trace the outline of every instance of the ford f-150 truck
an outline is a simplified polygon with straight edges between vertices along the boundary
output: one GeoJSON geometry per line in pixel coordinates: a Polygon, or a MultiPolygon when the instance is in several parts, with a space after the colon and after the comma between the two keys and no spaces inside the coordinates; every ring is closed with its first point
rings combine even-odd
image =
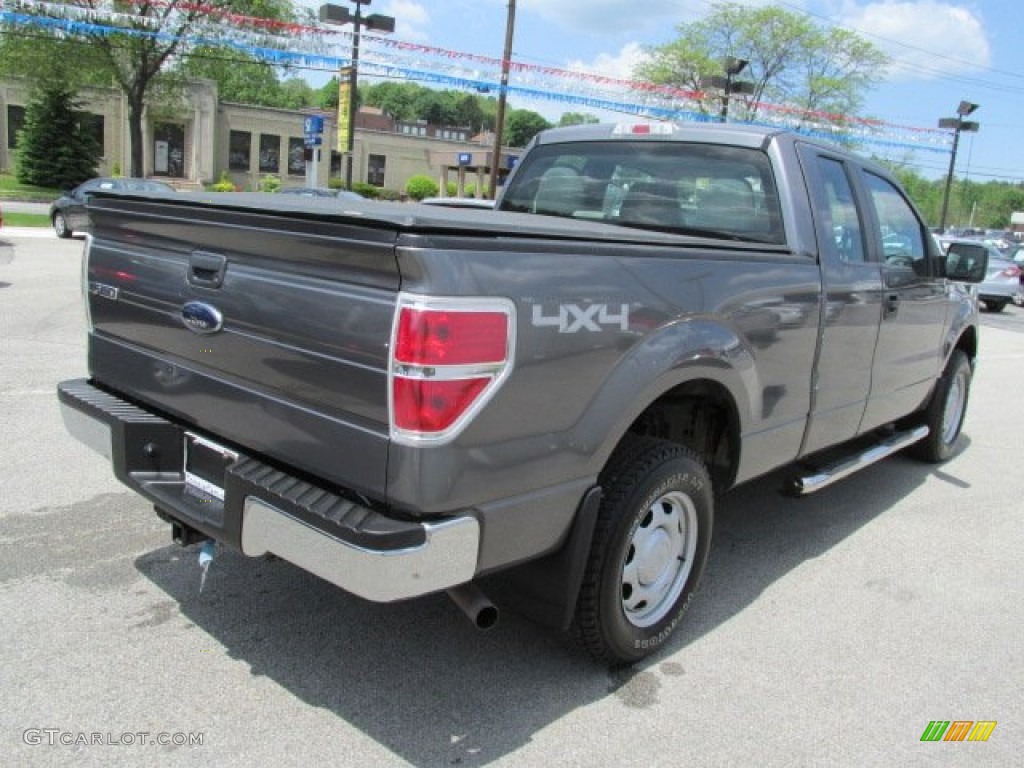
{"type": "Polygon", "coordinates": [[[968,285],[986,273],[983,254],[939,251],[911,202],[884,169],[829,145],[768,128],[642,123],[577,127],[541,133],[528,147],[492,210],[229,194],[96,194],[81,274],[88,313],[88,379],[62,382],[58,393],[68,430],[111,460],[116,477],[151,502],[181,545],[213,540],[251,556],[277,555],[369,601],[394,601],[446,590],[483,627],[498,617],[478,582],[500,572],[523,611],[575,633],[596,660],[634,662],[662,646],[680,622],[707,560],[716,495],[785,465],[793,468],[786,491],[808,494],[894,451],[909,448],[927,461],[943,461],[956,450],[978,348],[977,304],[968,285]]]}

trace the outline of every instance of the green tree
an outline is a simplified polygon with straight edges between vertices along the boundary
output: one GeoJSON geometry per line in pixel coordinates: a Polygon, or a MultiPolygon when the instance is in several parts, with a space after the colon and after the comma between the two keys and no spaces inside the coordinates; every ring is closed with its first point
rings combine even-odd
{"type": "Polygon", "coordinates": [[[273,68],[242,51],[225,51],[207,46],[194,50],[181,64],[181,72],[186,77],[212,80],[217,83],[219,99],[230,102],[267,106],[280,106],[280,84],[273,68]]]}
{"type": "Polygon", "coordinates": [[[570,126],[590,124],[595,124],[600,122],[599,118],[591,114],[572,112],[568,112],[562,114],[558,122],[558,126],[570,126]]]}
{"type": "Polygon", "coordinates": [[[692,91],[709,92],[712,98],[701,103],[699,109],[713,114],[720,109],[721,97],[708,86],[708,78],[725,76],[728,57],[746,61],[748,66],[734,79],[749,82],[753,92],[743,96],[734,93],[730,101],[731,114],[737,114],[744,119],[754,119],[765,102],[797,107],[805,111],[806,119],[820,121],[823,114],[851,115],[862,106],[864,92],[881,79],[887,58],[881,51],[851,31],[835,28],[822,30],[803,14],[775,6],[756,8],[727,1],[713,5],[711,13],[701,21],[677,26],[679,37],[673,42],[650,49],[651,59],[637,68],[637,76],[655,83],[692,91]]]}
{"type": "Polygon", "coordinates": [[[295,110],[315,106],[317,102],[316,93],[312,87],[303,79],[295,77],[291,77],[280,83],[277,103],[273,105],[281,108],[295,110]]]}
{"type": "Polygon", "coordinates": [[[339,103],[339,81],[337,76],[333,76],[329,82],[320,88],[316,96],[316,106],[325,110],[337,110],[339,103]]]}
{"type": "MultiPolygon", "coordinates": [[[[49,33],[46,28],[23,24],[8,24],[0,41],[0,61],[6,72],[20,74],[37,82],[46,82],[56,69],[72,70],[67,81],[75,90],[85,82],[113,84],[122,92],[127,109],[131,154],[130,175],[143,175],[143,119],[147,103],[172,98],[181,89],[180,72],[175,73],[173,62],[190,54],[190,39],[214,39],[224,34],[226,24],[205,6],[184,0],[170,0],[155,4],[126,5],[120,0],[88,0],[88,7],[97,13],[97,21],[106,26],[123,23],[124,32],[89,36],[87,45],[62,31],[49,33]],[[132,13],[138,21],[103,21],[103,14],[108,11],[132,13]]],[[[292,21],[297,19],[291,0],[219,0],[216,7],[227,12],[264,18],[292,21]]],[[[46,13],[26,8],[25,13],[46,13]]]]}
{"type": "Polygon", "coordinates": [[[515,109],[510,111],[506,122],[505,139],[506,145],[514,147],[524,147],[537,133],[553,126],[543,117],[537,113],[529,110],[515,109]]]}
{"type": "MultiPolygon", "coordinates": [[[[475,94],[446,90],[436,90],[413,83],[384,82],[360,87],[359,92],[359,103],[379,108],[394,119],[404,121],[424,120],[436,125],[465,126],[476,132],[493,129],[496,115],[496,100],[475,94]]],[[[337,105],[337,97],[335,92],[333,104],[337,105]]]]}
{"type": "Polygon", "coordinates": [[[61,187],[75,185],[96,175],[102,148],[94,137],[84,114],[78,111],[72,90],[59,82],[51,82],[37,89],[26,106],[24,127],[18,136],[18,148],[17,178],[21,183],[48,187],[61,187]]]}

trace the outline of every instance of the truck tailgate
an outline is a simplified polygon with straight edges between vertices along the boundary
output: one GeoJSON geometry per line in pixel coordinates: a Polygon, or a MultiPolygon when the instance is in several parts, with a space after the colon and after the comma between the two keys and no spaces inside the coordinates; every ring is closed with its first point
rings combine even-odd
{"type": "Polygon", "coordinates": [[[388,447],[387,358],[399,276],[394,255],[395,230],[381,224],[364,226],[351,216],[324,217],[322,208],[266,211],[152,198],[148,200],[97,196],[89,205],[92,228],[83,278],[87,286],[90,317],[89,368],[94,381],[175,418],[220,441],[241,446],[341,486],[383,501],[388,447]]]}

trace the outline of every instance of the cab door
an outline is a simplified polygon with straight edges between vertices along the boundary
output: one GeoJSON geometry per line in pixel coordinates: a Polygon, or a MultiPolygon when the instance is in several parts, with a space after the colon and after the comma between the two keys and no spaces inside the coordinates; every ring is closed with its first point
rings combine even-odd
{"type": "Polygon", "coordinates": [[[870,395],[860,432],[865,432],[904,416],[921,406],[929,394],[942,365],[942,350],[949,297],[947,280],[942,275],[942,258],[935,243],[909,200],[891,180],[864,168],[859,175],[867,201],[866,212],[871,222],[869,247],[881,265],[882,291],[882,309],[872,370],[870,395]]]}
{"type": "Polygon", "coordinates": [[[823,288],[820,310],[818,354],[812,385],[810,413],[801,454],[805,455],[855,436],[859,433],[872,387],[872,375],[882,309],[882,269],[871,248],[871,218],[866,215],[863,191],[856,181],[857,168],[846,158],[817,146],[804,144],[799,146],[799,155],[812,201],[823,288]]]}

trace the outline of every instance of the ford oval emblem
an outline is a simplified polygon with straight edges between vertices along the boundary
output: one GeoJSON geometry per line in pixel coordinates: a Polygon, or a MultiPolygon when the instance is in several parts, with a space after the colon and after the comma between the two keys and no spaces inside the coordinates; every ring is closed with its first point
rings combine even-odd
{"type": "Polygon", "coordinates": [[[187,328],[199,334],[210,334],[215,333],[223,327],[223,316],[219,310],[208,304],[196,301],[187,302],[182,308],[181,313],[182,321],[187,328]]]}

